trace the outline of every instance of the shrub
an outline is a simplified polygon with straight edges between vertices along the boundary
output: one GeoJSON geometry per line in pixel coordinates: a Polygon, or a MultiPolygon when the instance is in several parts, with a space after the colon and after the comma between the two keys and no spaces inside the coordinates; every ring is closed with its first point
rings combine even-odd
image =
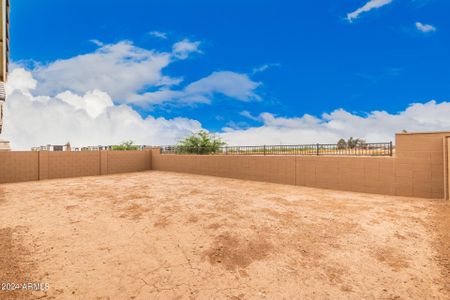
{"type": "Polygon", "coordinates": [[[359,138],[353,139],[353,137],[350,137],[347,142],[347,144],[348,148],[352,149],[357,148],[364,148],[366,144],[365,140],[359,138]]]}
{"type": "Polygon", "coordinates": [[[202,130],[198,132],[191,135],[180,141],[177,145],[177,153],[187,153],[206,154],[215,153],[219,151],[221,146],[222,147],[226,145],[226,143],[216,136],[208,132],[202,130]]]}
{"type": "Polygon", "coordinates": [[[337,148],[340,150],[348,148],[347,147],[347,142],[343,139],[342,138],[338,141],[337,146],[337,148]]]}
{"type": "Polygon", "coordinates": [[[337,146],[338,149],[344,149],[348,148],[350,149],[361,148],[365,148],[366,146],[366,141],[362,139],[358,138],[354,139],[355,138],[351,137],[346,141],[343,139],[342,138],[338,141],[337,146]]]}
{"type": "Polygon", "coordinates": [[[138,150],[138,146],[136,145],[134,145],[133,141],[126,141],[118,145],[112,146],[112,150],[117,151],[123,151],[138,150]]]}

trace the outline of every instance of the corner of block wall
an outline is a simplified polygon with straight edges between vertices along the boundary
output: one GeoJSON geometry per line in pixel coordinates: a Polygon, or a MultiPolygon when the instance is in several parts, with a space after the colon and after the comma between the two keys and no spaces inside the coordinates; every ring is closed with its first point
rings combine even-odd
{"type": "Polygon", "coordinates": [[[446,200],[450,200],[450,135],[444,137],[443,141],[444,161],[444,180],[445,178],[444,199],[446,200]]]}
{"type": "Polygon", "coordinates": [[[38,171],[39,177],[38,175],[38,180],[44,180],[49,179],[49,172],[48,168],[49,164],[49,152],[47,151],[39,151],[38,154],[38,171]]]}

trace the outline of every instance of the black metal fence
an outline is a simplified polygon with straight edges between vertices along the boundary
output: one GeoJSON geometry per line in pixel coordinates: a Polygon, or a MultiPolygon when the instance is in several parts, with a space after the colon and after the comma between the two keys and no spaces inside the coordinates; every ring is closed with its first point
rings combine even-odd
{"type": "Polygon", "coordinates": [[[353,147],[339,145],[337,144],[318,144],[296,145],[275,145],[253,146],[228,146],[211,148],[213,147],[194,147],[172,146],[167,146],[161,147],[161,154],[179,154],[224,155],[308,155],[321,156],[319,155],[340,156],[393,156],[393,145],[391,141],[386,143],[366,143],[357,145],[353,147]]]}
{"type": "Polygon", "coordinates": [[[31,151],[94,151],[109,150],[107,151],[116,150],[132,150],[141,151],[153,149],[160,148],[159,146],[137,145],[133,145],[128,149],[123,149],[121,145],[110,145],[106,146],[102,145],[94,146],[72,147],[67,145],[49,145],[34,147],[31,148],[31,151]]]}

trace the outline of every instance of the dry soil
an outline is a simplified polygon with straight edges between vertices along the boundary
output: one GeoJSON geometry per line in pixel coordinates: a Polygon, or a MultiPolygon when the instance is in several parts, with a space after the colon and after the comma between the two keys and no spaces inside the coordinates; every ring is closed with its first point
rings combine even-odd
{"type": "Polygon", "coordinates": [[[361,194],[202,176],[161,172],[146,172],[129,174],[0,185],[0,283],[48,283],[47,291],[0,291],[0,299],[294,299],[429,299],[450,299],[450,204],[444,201],[361,194]]]}

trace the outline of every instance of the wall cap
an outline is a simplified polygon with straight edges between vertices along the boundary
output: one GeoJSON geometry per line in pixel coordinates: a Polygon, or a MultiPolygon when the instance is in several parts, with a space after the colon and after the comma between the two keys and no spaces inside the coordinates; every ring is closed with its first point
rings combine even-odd
{"type": "Polygon", "coordinates": [[[450,137],[450,131],[432,131],[430,132],[411,132],[403,133],[405,132],[396,133],[396,135],[407,135],[424,134],[448,134],[450,137]]]}

